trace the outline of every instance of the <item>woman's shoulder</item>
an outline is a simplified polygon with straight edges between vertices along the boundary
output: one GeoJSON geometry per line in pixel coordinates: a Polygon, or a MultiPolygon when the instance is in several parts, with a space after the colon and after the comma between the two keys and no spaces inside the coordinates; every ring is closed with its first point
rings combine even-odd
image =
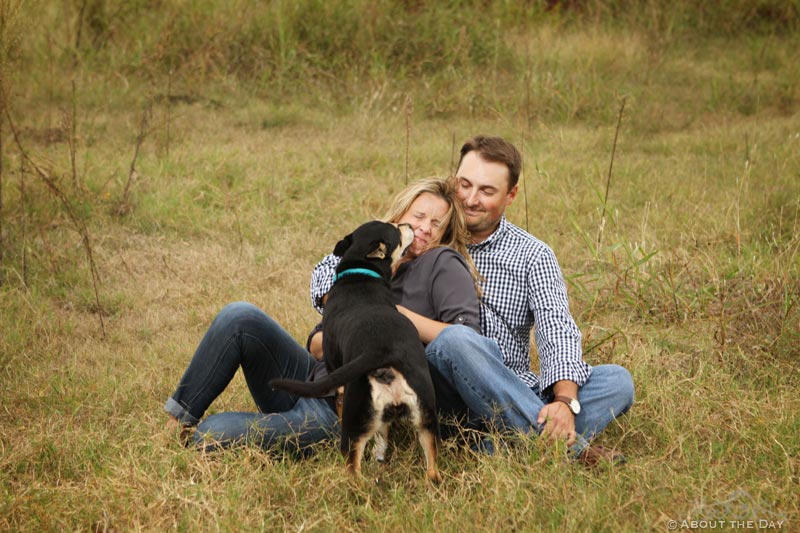
{"type": "Polygon", "coordinates": [[[451,264],[455,261],[462,264],[466,267],[466,262],[461,254],[453,248],[446,246],[439,246],[427,251],[419,257],[418,257],[416,261],[420,266],[425,265],[430,269],[439,268],[451,264]]]}
{"type": "Polygon", "coordinates": [[[420,258],[426,258],[432,262],[441,259],[449,260],[452,259],[456,259],[464,262],[463,256],[456,250],[448,246],[438,246],[424,253],[420,258]]]}
{"type": "Polygon", "coordinates": [[[416,259],[417,264],[418,262],[417,270],[432,274],[455,272],[460,272],[462,269],[468,273],[469,269],[466,261],[460,253],[452,248],[445,246],[440,246],[426,252],[416,259]]]}

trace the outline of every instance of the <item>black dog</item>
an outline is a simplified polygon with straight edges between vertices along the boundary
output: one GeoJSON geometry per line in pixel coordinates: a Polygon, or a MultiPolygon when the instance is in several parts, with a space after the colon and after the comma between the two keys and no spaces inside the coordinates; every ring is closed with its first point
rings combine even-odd
{"type": "Polygon", "coordinates": [[[394,420],[408,419],[415,428],[425,456],[428,478],[436,483],[442,480],[436,466],[436,458],[439,430],[435,404],[435,395],[424,350],[414,325],[395,308],[389,284],[393,265],[413,240],[413,231],[407,223],[400,226],[374,221],[362,225],[336,245],[333,254],[342,257],[336,271],[336,280],[329,294],[323,316],[323,350],[329,375],[318,381],[308,382],[279,379],[271,381],[270,385],[305,397],[318,397],[344,385],[341,446],[348,470],[353,474],[359,474],[366,444],[375,435],[374,456],[381,462],[384,458],[389,427],[394,420]]]}

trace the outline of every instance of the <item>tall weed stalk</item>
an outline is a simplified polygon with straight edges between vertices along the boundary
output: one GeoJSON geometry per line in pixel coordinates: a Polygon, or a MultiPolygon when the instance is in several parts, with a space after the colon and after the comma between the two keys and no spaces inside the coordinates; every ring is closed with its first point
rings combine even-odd
{"type": "Polygon", "coordinates": [[[74,207],[68,197],[58,185],[57,179],[52,176],[31,157],[23,145],[7,107],[4,114],[16,146],[23,160],[27,162],[53,195],[58,200],[67,216],[80,236],[86,255],[91,275],[96,307],[101,329],[102,337],[106,339],[106,330],[103,315],[103,309],[100,303],[99,290],[99,275],[94,258],[91,238],[85,221],[77,215],[74,207]]]}
{"type": "Polygon", "coordinates": [[[623,97],[619,112],[618,118],[616,126],[609,165],[608,173],[606,178],[605,191],[603,198],[601,216],[598,228],[597,240],[596,245],[596,249],[599,250],[601,245],[604,227],[606,222],[605,218],[609,192],[610,190],[611,180],[618,138],[625,106],[626,102],[626,98],[623,97]]]}

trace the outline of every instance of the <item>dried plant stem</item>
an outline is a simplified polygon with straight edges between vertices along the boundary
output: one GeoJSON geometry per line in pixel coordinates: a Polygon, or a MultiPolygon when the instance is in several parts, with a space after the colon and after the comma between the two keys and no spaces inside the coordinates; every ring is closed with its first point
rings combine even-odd
{"type": "Polygon", "coordinates": [[[735,207],[735,219],[736,231],[735,235],[737,248],[737,259],[741,261],[741,243],[742,239],[741,230],[741,202],[743,190],[746,180],[750,173],[751,161],[749,137],[745,133],[745,170],[741,177],[736,177],[737,189],[735,207]]]}
{"type": "Polygon", "coordinates": [[[77,130],[76,123],[77,119],[76,108],[76,84],[73,78],[71,85],[72,87],[72,102],[71,113],[65,125],[65,131],[68,141],[71,169],[73,185],[76,191],[80,190],[77,174],[77,166],[76,162],[77,152],[77,130]]]}
{"type": "Polygon", "coordinates": [[[172,115],[172,97],[171,92],[174,72],[171,68],[168,75],[166,103],[166,123],[165,128],[166,132],[165,153],[166,157],[169,158],[170,150],[170,130],[172,115]]]}
{"type": "MultiPolygon", "coordinates": [[[[4,82],[3,72],[1,69],[0,72],[0,263],[2,263],[4,256],[3,225],[3,149],[3,113],[5,109],[5,91],[3,86],[4,82]]],[[[2,284],[2,278],[0,278],[0,284],[2,284]]],[[[2,46],[0,46],[0,51],[2,50],[2,46]]],[[[0,69],[3,67],[0,64],[0,69]]]]}
{"type": "Polygon", "coordinates": [[[405,106],[405,166],[405,184],[408,185],[409,173],[409,157],[411,118],[413,104],[410,96],[407,96],[405,106]]]}
{"type": "Polygon", "coordinates": [[[596,253],[599,253],[604,228],[606,220],[606,210],[611,180],[616,149],[619,131],[621,126],[621,122],[626,102],[626,98],[623,98],[620,109],[613,143],[611,156],[607,178],[605,192],[602,206],[602,210],[597,239],[596,244],[596,253]]]}
{"type": "Polygon", "coordinates": [[[75,52],[77,57],[77,50],[79,49],[81,40],[84,15],[88,2],[87,0],[82,0],[80,8],[77,23],[76,33],[75,40],[75,52]]]}
{"type": "Polygon", "coordinates": [[[76,215],[71,203],[66,195],[58,186],[55,179],[32,159],[22,144],[8,109],[6,107],[3,111],[10,128],[14,142],[21,155],[22,159],[32,168],[34,172],[45,184],[53,195],[58,199],[71,222],[80,235],[86,254],[92,278],[95,300],[103,338],[106,339],[106,331],[99,296],[99,276],[94,259],[90,235],[85,222],[76,215]]]}
{"type": "Polygon", "coordinates": [[[239,216],[235,208],[236,207],[231,206],[231,210],[234,216],[239,244],[239,248],[238,257],[240,262],[243,254],[243,246],[244,240],[242,232],[242,229],[240,221],[239,216]]]}
{"type": "Polygon", "coordinates": [[[122,201],[120,207],[120,214],[123,214],[127,209],[131,185],[134,177],[136,174],[136,163],[141,146],[147,134],[147,128],[149,121],[149,117],[151,109],[149,105],[143,110],[139,130],[137,134],[133,158],[132,159],[130,165],[128,178],[124,189],[122,201]]]}
{"type": "Polygon", "coordinates": [[[27,251],[26,218],[26,200],[25,177],[25,159],[20,159],[20,184],[21,222],[22,259],[22,272],[23,284],[27,289],[28,285],[27,251]]]}
{"type": "Polygon", "coordinates": [[[715,335],[715,338],[719,344],[721,353],[725,353],[726,343],[726,315],[725,311],[726,307],[726,283],[723,278],[718,288],[719,294],[719,301],[720,309],[718,319],[718,330],[715,335]]]}
{"type": "Polygon", "coordinates": [[[55,70],[56,70],[54,56],[55,58],[55,53],[53,49],[53,39],[52,34],[48,32],[46,41],[47,45],[48,70],[47,97],[47,103],[46,122],[48,131],[52,126],[52,109],[56,109],[54,91],[56,75],[55,70]]]}
{"type": "MultiPolygon", "coordinates": [[[[2,263],[4,255],[3,226],[3,123],[3,113],[6,107],[5,72],[6,25],[6,18],[5,5],[0,5],[0,263],[2,263]]],[[[0,278],[0,284],[2,284],[2,278],[0,278]]]]}
{"type": "MultiPolygon", "coordinates": [[[[524,139],[522,144],[523,148],[527,145],[525,144],[530,141],[532,125],[531,124],[530,99],[530,84],[532,76],[531,72],[529,68],[525,76],[525,93],[526,95],[525,104],[526,126],[524,139]]],[[[522,159],[522,169],[521,176],[523,187],[523,192],[525,215],[525,229],[529,232],[528,202],[525,166],[525,158],[522,159]]]]}
{"type": "Polygon", "coordinates": [[[455,176],[457,169],[455,168],[456,138],[456,134],[454,131],[452,134],[451,156],[450,169],[450,176],[455,176]]]}

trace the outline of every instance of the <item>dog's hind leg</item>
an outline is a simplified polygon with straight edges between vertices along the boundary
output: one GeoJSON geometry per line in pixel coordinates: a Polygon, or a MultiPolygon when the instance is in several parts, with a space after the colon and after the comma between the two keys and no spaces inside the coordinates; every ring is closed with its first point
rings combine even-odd
{"type": "Polygon", "coordinates": [[[385,455],[388,445],[388,435],[390,424],[388,423],[383,423],[378,429],[374,437],[373,456],[379,462],[385,462],[385,455]]]}
{"type": "Polygon", "coordinates": [[[367,442],[368,442],[369,438],[362,435],[354,440],[349,440],[349,447],[345,451],[344,446],[342,450],[345,456],[346,466],[348,472],[357,477],[361,477],[361,467],[367,442]]]}
{"type": "Polygon", "coordinates": [[[433,482],[438,484],[442,481],[442,477],[437,468],[437,439],[435,434],[429,429],[422,427],[418,427],[417,430],[419,441],[422,447],[425,458],[427,471],[426,472],[428,479],[433,482]]]}

